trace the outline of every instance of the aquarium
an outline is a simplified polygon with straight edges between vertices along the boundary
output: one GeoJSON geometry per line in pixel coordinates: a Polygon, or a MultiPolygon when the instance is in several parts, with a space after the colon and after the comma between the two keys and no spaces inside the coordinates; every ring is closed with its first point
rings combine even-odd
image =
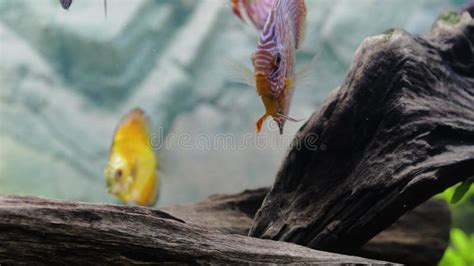
{"type": "MultiPolygon", "coordinates": [[[[390,38],[390,29],[398,28],[412,35],[430,33],[438,18],[450,10],[456,23],[467,20],[460,11],[471,3],[466,0],[305,0],[306,16],[275,12],[274,1],[194,0],[79,0],[69,1],[47,0],[0,0],[0,195],[22,195],[58,200],[120,205],[145,205],[157,209],[171,210],[178,204],[192,204],[215,194],[236,194],[248,189],[257,189],[273,185],[298,132],[339,88],[344,86],[345,78],[361,44],[368,37],[385,33],[390,38]],[[279,35],[276,46],[289,48],[271,62],[286,64],[286,73],[296,72],[291,78],[285,75],[283,85],[295,88],[283,103],[288,110],[279,114],[280,123],[271,115],[261,120],[261,131],[256,133],[256,123],[270,108],[253,78],[257,77],[256,49],[263,39],[268,12],[273,12],[276,19],[292,21],[289,33],[279,35]],[[122,187],[134,182],[133,178],[141,179],[133,191],[122,187]],[[261,21],[261,25],[252,22],[252,15],[261,21]],[[122,177],[131,177],[121,183],[115,183],[122,177]],[[300,71],[304,77],[296,81],[300,71]]],[[[473,265],[474,259],[468,250],[473,249],[474,188],[468,188],[460,201],[449,205],[452,218],[451,245],[440,265],[473,265]]],[[[451,202],[455,187],[436,197],[451,202]]],[[[332,152],[331,143],[318,142],[317,150],[332,152]]],[[[473,58],[464,57],[461,62],[467,60],[474,66],[473,58]]]]}

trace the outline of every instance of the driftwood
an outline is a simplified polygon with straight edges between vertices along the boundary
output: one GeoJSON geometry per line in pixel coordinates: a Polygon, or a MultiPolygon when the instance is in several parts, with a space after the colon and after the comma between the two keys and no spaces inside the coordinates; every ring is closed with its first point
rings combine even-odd
{"type": "Polygon", "coordinates": [[[162,210],[188,222],[214,229],[227,234],[231,234],[248,235],[250,229],[252,225],[255,214],[260,207],[264,198],[271,188],[261,188],[254,190],[245,190],[244,192],[236,194],[221,194],[213,195],[206,199],[200,202],[189,204],[182,204],[164,208],[162,210]]]}
{"type": "MultiPolygon", "coordinates": [[[[80,263],[84,262],[103,263],[119,262],[123,263],[166,262],[195,263],[224,263],[263,262],[283,263],[287,262],[376,263],[373,261],[334,254],[315,252],[300,248],[286,250],[289,244],[280,246],[273,241],[263,241],[244,240],[235,236],[224,236],[229,234],[247,235],[252,225],[254,216],[270,188],[263,188],[230,195],[214,195],[203,201],[194,204],[178,205],[162,209],[168,213],[146,208],[118,206],[47,200],[28,197],[14,197],[0,198],[0,241],[6,245],[0,245],[0,262],[32,262],[38,263],[65,262],[80,263]],[[223,244],[237,246],[244,244],[254,248],[254,253],[245,253],[244,249],[241,256],[233,257],[238,251],[218,246],[223,244]],[[198,245],[206,246],[206,243],[211,243],[208,249],[196,251],[188,248],[198,245]],[[223,257],[211,257],[210,252],[224,253],[223,257]],[[274,253],[270,250],[259,252],[261,248],[275,249],[274,253]],[[76,256],[61,256],[69,251],[76,256]],[[173,253],[165,256],[163,250],[173,253]],[[190,230],[194,231],[192,237],[188,236],[190,230]],[[285,253],[276,252],[285,248],[285,253]],[[162,241],[168,241],[163,247],[162,241]],[[173,229],[183,226],[180,230],[173,229]],[[169,235],[163,239],[163,234],[169,235]],[[192,241],[202,242],[197,244],[192,241]]],[[[441,200],[430,200],[405,215],[393,225],[378,235],[354,255],[412,265],[433,265],[440,258],[449,241],[450,216],[446,204],[441,200]]]]}
{"type": "Polygon", "coordinates": [[[409,265],[437,265],[449,243],[449,234],[451,226],[450,212],[446,202],[440,199],[431,199],[405,214],[395,223],[377,235],[360,249],[351,253],[361,256],[376,259],[381,259],[409,265]]]}
{"type": "Polygon", "coordinates": [[[425,35],[413,36],[401,30],[391,30],[382,35],[366,38],[357,51],[349,71],[342,85],[330,95],[319,111],[315,112],[297,134],[295,141],[279,171],[274,185],[257,213],[250,235],[255,237],[292,242],[317,249],[338,252],[348,252],[356,250],[406,212],[452,185],[474,175],[474,22],[466,12],[460,22],[448,15],[436,23],[431,33],[425,35]]]}
{"type": "Polygon", "coordinates": [[[433,195],[458,182],[474,175],[474,21],[467,14],[460,22],[449,15],[447,22],[439,21],[429,35],[413,36],[400,30],[394,30],[366,39],[358,50],[345,81],[299,131],[269,193],[264,189],[236,195],[216,196],[198,204],[174,206],[166,209],[170,214],[156,209],[50,200],[28,197],[0,197],[0,263],[23,262],[39,264],[162,263],[198,264],[261,263],[389,264],[382,261],[319,251],[315,249],[380,258],[412,264],[433,264],[438,260],[447,243],[449,219],[446,207],[436,201],[430,201],[407,213],[433,195]],[[411,257],[413,252],[430,254],[429,258],[411,257]],[[250,229],[249,234],[258,238],[243,236],[250,229]]]}
{"type": "Polygon", "coordinates": [[[232,234],[228,234],[189,223],[158,210],[142,207],[132,207],[51,200],[29,197],[11,196],[13,197],[0,197],[0,263],[26,263],[55,265],[56,264],[75,264],[86,265],[107,264],[156,263],[191,264],[260,263],[361,264],[389,265],[389,263],[350,256],[329,253],[315,250],[289,243],[253,238],[232,234]]]}
{"type": "MultiPolygon", "coordinates": [[[[396,222],[372,239],[358,251],[353,251],[353,255],[411,265],[435,265],[442,256],[449,243],[449,233],[451,226],[450,213],[446,201],[438,199],[430,199],[413,210],[409,211],[396,222]]],[[[263,188],[255,190],[247,190],[239,194],[225,195],[214,195],[203,201],[192,204],[177,205],[163,209],[174,216],[189,222],[217,230],[226,233],[247,235],[252,225],[254,216],[264,199],[270,188],[263,188]]]]}

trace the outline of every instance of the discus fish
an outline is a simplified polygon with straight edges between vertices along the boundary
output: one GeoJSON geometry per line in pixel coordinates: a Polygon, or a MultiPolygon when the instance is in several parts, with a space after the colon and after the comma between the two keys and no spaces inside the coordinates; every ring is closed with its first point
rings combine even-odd
{"type": "Polygon", "coordinates": [[[260,30],[264,27],[266,20],[273,6],[275,0],[232,0],[232,6],[234,14],[238,16],[239,18],[243,20],[242,14],[239,7],[243,6],[244,10],[246,11],[247,15],[256,28],[260,30]]]}
{"type": "MultiPolygon", "coordinates": [[[[295,122],[300,121],[288,116],[292,97],[295,85],[306,73],[295,73],[295,60],[296,50],[300,47],[303,40],[306,26],[306,6],[304,0],[275,0],[259,38],[258,46],[252,55],[252,61],[254,68],[253,73],[245,67],[233,63],[232,65],[237,68],[237,76],[234,80],[256,87],[256,91],[261,98],[265,108],[265,114],[259,118],[256,124],[256,130],[258,134],[261,130],[262,126],[267,117],[271,116],[278,125],[281,134],[282,134],[284,125],[287,120],[295,122]]],[[[308,68],[303,71],[307,72],[308,68]]]]}
{"type": "Polygon", "coordinates": [[[111,148],[107,164],[104,171],[105,178],[109,193],[113,194],[125,203],[134,202],[139,205],[146,206],[151,206],[155,204],[158,197],[158,178],[156,173],[158,164],[158,160],[149,142],[149,122],[147,117],[141,109],[136,108],[123,117],[115,131],[111,148]]]}
{"type": "Polygon", "coordinates": [[[261,96],[265,109],[265,113],[256,123],[256,127],[257,133],[261,131],[262,125],[265,120],[268,116],[272,116],[274,120],[278,125],[282,135],[285,120],[298,121],[288,116],[291,100],[294,90],[295,78],[295,57],[296,51],[301,45],[304,36],[306,25],[306,6],[304,0],[275,0],[274,4],[262,31],[257,48],[252,56],[252,60],[254,67],[257,93],[261,96]]]}

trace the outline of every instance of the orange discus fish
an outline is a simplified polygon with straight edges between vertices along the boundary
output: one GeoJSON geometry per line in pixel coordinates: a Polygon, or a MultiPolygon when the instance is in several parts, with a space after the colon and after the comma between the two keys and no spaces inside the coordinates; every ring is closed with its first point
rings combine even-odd
{"type": "Polygon", "coordinates": [[[287,120],[298,121],[288,116],[291,100],[294,91],[295,79],[295,55],[303,40],[306,26],[306,6],[304,0],[275,0],[274,4],[261,33],[257,48],[253,54],[252,58],[256,83],[256,89],[265,107],[265,113],[256,123],[256,127],[257,133],[261,131],[262,125],[265,120],[268,116],[272,116],[277,123],[282,135],[284,125],[287,120]]]}
{"type": "Polygon", "coordinates": [[[150,206],[155,205],[158,197],[158,192],[159,184],[156,172],[158,164],[158,160],[149,142],[149,122],[147,117],[141,109],[136,108],[122,118],[115,132],[107,164],[104,171],[105,178],[109,193],[113,194],[125,203],[134,202],[139,205],[146,206],[150,206]]]}
{"type": "Polygon", "coordinates": [[[232,5],[234,14],[235,14],[241,19],[243,19],[242,12],[241,14],[240,8],[242,5],[249,18],[256,27],[257,29],[261,30],[264,26],[267,18],[273,6],[275,0],[232,0],[232,5]]]}

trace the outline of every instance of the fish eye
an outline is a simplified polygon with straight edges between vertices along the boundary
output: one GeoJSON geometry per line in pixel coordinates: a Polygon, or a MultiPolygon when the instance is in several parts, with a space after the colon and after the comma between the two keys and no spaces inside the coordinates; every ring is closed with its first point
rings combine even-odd
{"type": "Polygon", "coordinates": [[[280,65],[281,61],[281,54],[279,53],[277,53],[275,59],[275,65],[278,67],[280,65]]]}
{"type": "Polygon", "coordinates": [[[117,178],[121,178],[123,174],[123,171],[120,169],[118,169],[115,173],[115,177],[117,178]]]}
{"type": "Polygon", "coordinates": [[[281,58],[281,54],[279,53],[277,53],[274,58],[273,66],[271,71],[270,76],[274,77],[278,72],[280,68],[281,58]]]}

